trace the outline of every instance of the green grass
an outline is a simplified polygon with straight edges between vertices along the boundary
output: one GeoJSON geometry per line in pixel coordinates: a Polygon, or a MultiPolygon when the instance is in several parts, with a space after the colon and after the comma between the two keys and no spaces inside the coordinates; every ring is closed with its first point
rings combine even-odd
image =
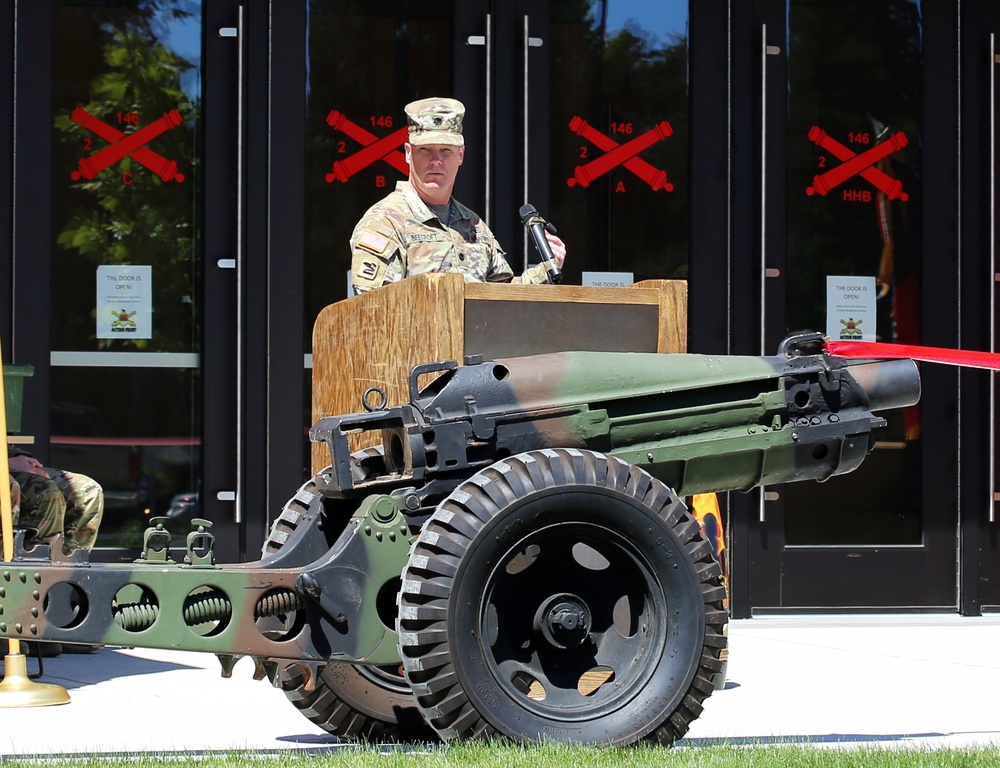
{"type": "Polygon", "coordinates": [[[749,746],[745,745],[686,746],[670,749],[643,746],[613,749],[600,749],[554,745],[536,747],[478,744],[461,744],[452,746],[362,747],[347,745],[340,748],[303,751],[291,750],[274,753],[128,754],[90,757],[82,756],[0,758],[3,768],[34,768],[51,765],[66,765],[76,768],[147,768],[188,764],[209,768],[467,768],[471,766],[488,766],[494,768],[602,768],[621,765],[630,768],[846,768],[994,768],[1000,764],[1000,746],[935,750],[902,746],[889,748],[866,745],[830,747],[806,745],[749,746]]]}

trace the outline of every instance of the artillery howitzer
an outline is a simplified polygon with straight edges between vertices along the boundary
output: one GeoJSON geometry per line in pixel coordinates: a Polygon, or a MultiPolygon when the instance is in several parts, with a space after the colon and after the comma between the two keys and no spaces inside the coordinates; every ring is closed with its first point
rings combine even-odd
{"type": "Polygon", "coordinates": [[[920,380],[913,361],[857,362],[824,354],[817,334],[787,339],[775,357],[755,357],[568,352],[458,365],[453,361],[417,366],[409,376],[410,403],[389,409],[376,391],[366,397],[367,412],[320,419],[310,437],[329,446],[331,465],[302,486],[277,517],[258,563],[215,565],[207,521],[195,521],[182,564],[170,560],[169,535],[159,521],[147,530],[142,557],[134,564],[90,564],[82,554],[64,555],[59,541],[31,548],[18,531],[15,560],[0,569],[0,636],[61,642],[182,649],[216,653],[227,676],[240,656],[252,656],[258,677],[268,676],[308,718],[336,735],[377,740],[505,736],[524,741],[551,740],[617,745],[645,738],[669,744],[684,734],[711,693],[726,641],[726,590],[714,552],[681,497],[807,479],[820,480],[855,469],[874,446],[873,429],[886,423],[873,412],[916,403],[920,380]],[[348,436],[378,437],[379,446],[351,453],[348,436]]]}

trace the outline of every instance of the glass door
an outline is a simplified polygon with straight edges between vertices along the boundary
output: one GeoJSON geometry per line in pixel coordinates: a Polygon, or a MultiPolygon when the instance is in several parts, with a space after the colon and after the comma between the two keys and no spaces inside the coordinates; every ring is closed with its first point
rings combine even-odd
{"type": "Polygon", "coordinates": [[[681,0],[644,4],[558,0],[507,3],[461,2],[452,8],[397,0],[370,3],[363,9],[340,0],[310,0],[309,13],[306,167],[307,335],[320,308],[347,295],[350,233],[361,214],[408,174],[401,147],[406,135],[403,105],[429,95],[451,95],[465,102],[466,153],[455,196],[483,215],[503,245],[516,272],[533,259],[517,210],[528,201],[558,227],[570,250],[566,281],[579,284],[585,272],[628,272],[634,280],[687,276],[689,217],[687,42],[687,3],[681,0]]]}
{"type": "Polygon", "coordinates": [[[559,231],[569,250],[563,278],[569,284],[620,284],[652,278],[685,278],[688,274],[691,185],[689,175],[688,3],[684,0],[640,4],[613,0],[526,2],[495,3],[476,15],[464,7],[455,12],[458,23],[471,32],[459,40],[475,56],[457,72],[456,84],[474,113],[474,131],[482,127],[483,176],[466,179],[458,193],[481,197],[484,215],[506,249],[515,273],[538,261],[517,213],[524,203],[532,203],[559,231]]]}
{"type": "Polygon", "coordinates": [[[565,271],[566,283],[614,283],[687,276],[690,208],[686,0],[636,4],[616,1],[456,2],[450,6],[395,0],[381,0],[361,6],[342,0],[308,1],[307,73],[304,190],[305,210],[304,343],[308,351],[314,320],[324,306],[349,297],[350,235],[363,212],[409,176],[402,146],[406,138],[405,103],[429,96],[453,96],[465,103],[465,157],[454,192],[457,199],[482,215],[496,235],[516,273],[537,260],[517,213],[529,201],[558,228],[570,251],[565,271]]]}
{"type": "MultiPolygon", "coordinates": [[[[95,558],[132,559],[152,518],[165,517],[179,547],[194,518],[214,521],[220,557],[239,557],[235,505],[238,495],[236,414],[238,409],[237,300],[236,137],[238,48],[226,37],[237,37],[238,3],[213,3],[212,13],[198,0],[146,3],[75,0],[54,0],[20,16],[18,61],[25,79],[48,83],[42,72],[50,72],[51,88],[27,117],[38,129],[33,135],[19,134],[19,172],[33,175],[26,158],[45,158],[48,226],[15,252],[15,275],[32,290],[15,295],[16,316],[24,316],[26,300],[48,315],[40,348],[50,350],[48,361],[35,355],[41,391],[47,391],[48,417],[32,416],[41,429],[39,450],[49,465],[91,475],[104,487],[105,507],[95,558]],[[220,86],[206,104],[207,81],[220,86]],[[36,58],[26,50],[29,43],[48,55],[36,58]],[[206,61],[229,62],[208,72],[206,61]],[[212,14],[221,14],[219,23],[209,23],[212,14]]],[[[34,332],[20,324],[14,336],[24,342],[34,332]]]]}
{"type": "MultiPolygon", "coordinates": [[[[562,226],[572,253],[565,272],[572,282],[615,282],[623,272],[630,279],[687,279],[689,274],[691,191],[688,2],[677,0],[656,3],[598,2],[583,4],[569,0],[551,0],[548,37],[545,41],[550,78],[546,94],[550,160],[546,194],[539,192],[540,199],[551,198],[551,219],[562,226]]],[[[530,86],[529,103],[533,101],[534,78],[527,77],[530,86]]]]}
{"type": "MultiPolygon", "coordinates": [[[[745,183],[752,196],[750,247],[740,246],[754,273],[747,294],[760,300],[745,302],[747,316],[758,319],[743,340],[755,353],[774,354],[782,337],[801,330],[820,330],[835,338],[947,346],[956,345],[956,316],[937,298],[957,288],[957,272],[947,254],[956,248],[953,225],[957,192],[950,164],[956,141],[954,82],[934,75],[952,64],[955,17],[918,0],[861,1],[793,0],[787,3],[756,3],[740,33],[748,66],[741,85],[754,94],[754,141],[758,173],[745,183]],[[933,219],[924,216],[928,198],[935,200],[933,219]]],[[[751,577],[749,608],[844,610],[912,606],[954,608],[957,604],[957,436],[953,416],[958,398],[955,374],[924,366],[922,404],[884,415],[890,424],[878,432],[875,450],[858,471],[820,484],[802,483],[764,489],[747,511],[751,577]]]]}
{"type": "MultiPolygon", "coordinates": [[[[309,0],[308,13],[305,160],[304,166],[306,262],[304,344],[309,351],[314,320],[324,306],[348,297],[351,256],[348,242],[355,225],[366,209],[393,189],[408,173],[403,148],[407,131],[403,106],[413,100],[435,95],[449,96],[455,93],[455,21],[450,7],[400,0],[367,3],[363,6],[344,0],[309,0]]],[[[467,125],[466,132],[471,152],[478,134],[467,125]]],[[[465,175],[483,161],[466,162],[465,175]]]]}

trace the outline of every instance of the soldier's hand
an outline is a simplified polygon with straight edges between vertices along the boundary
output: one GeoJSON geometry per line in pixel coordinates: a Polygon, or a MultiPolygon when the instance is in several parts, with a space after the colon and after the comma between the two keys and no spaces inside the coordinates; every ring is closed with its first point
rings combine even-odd
{"type": "Polygon", "coordinates": [[[548,242],[552,252],[553,260],[560,269],[562,268],[567,254],[567,249],[564,243],[558,236],[546,231],[545,236],[548,242]]]}
{"type": "Polygon", "coordinates": [[[49,477],[43,466],[37,459],[27,456],[17,456],[9,458],[9,465],[10,471],[19,472],[41,475],[45,477],[49,477]]]}

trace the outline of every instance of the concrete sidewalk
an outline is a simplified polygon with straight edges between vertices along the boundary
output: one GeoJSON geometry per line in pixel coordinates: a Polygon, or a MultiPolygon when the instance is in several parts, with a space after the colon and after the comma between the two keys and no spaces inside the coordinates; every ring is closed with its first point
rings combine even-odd
{"type": "MultiPolygon", "coordinates": [[[[965,618],[954,616],[760,617],[731,623],[728,686],[712,696],[681,745],[725,743],[813,743],[830,746],[869,743],[942,747],[1000,744],[1000,616],[965,618]]],[[[45,676],[40,681],[66,686],[72,702],[62,706],[20,709],[0,708],[0,755],[289,749],[318,750],[338,748],[337,741],[299,714],[280,691],[252,678],[252,662],[237,663],[232,679],[221,679],[219,663],[210,655],[168,651],[104,649],[89,655],[64,655],[44,660],[45,676]]]]}
{"type": "Polygon", "coordinates": [[[731,623],[728,689],[713,695],[683,742],[710,743],[717,741],[840,744],[867,743],[948,747],[1000,744],[1000,616],[971,618],[933,615],[759,618],[731,623]]]}

